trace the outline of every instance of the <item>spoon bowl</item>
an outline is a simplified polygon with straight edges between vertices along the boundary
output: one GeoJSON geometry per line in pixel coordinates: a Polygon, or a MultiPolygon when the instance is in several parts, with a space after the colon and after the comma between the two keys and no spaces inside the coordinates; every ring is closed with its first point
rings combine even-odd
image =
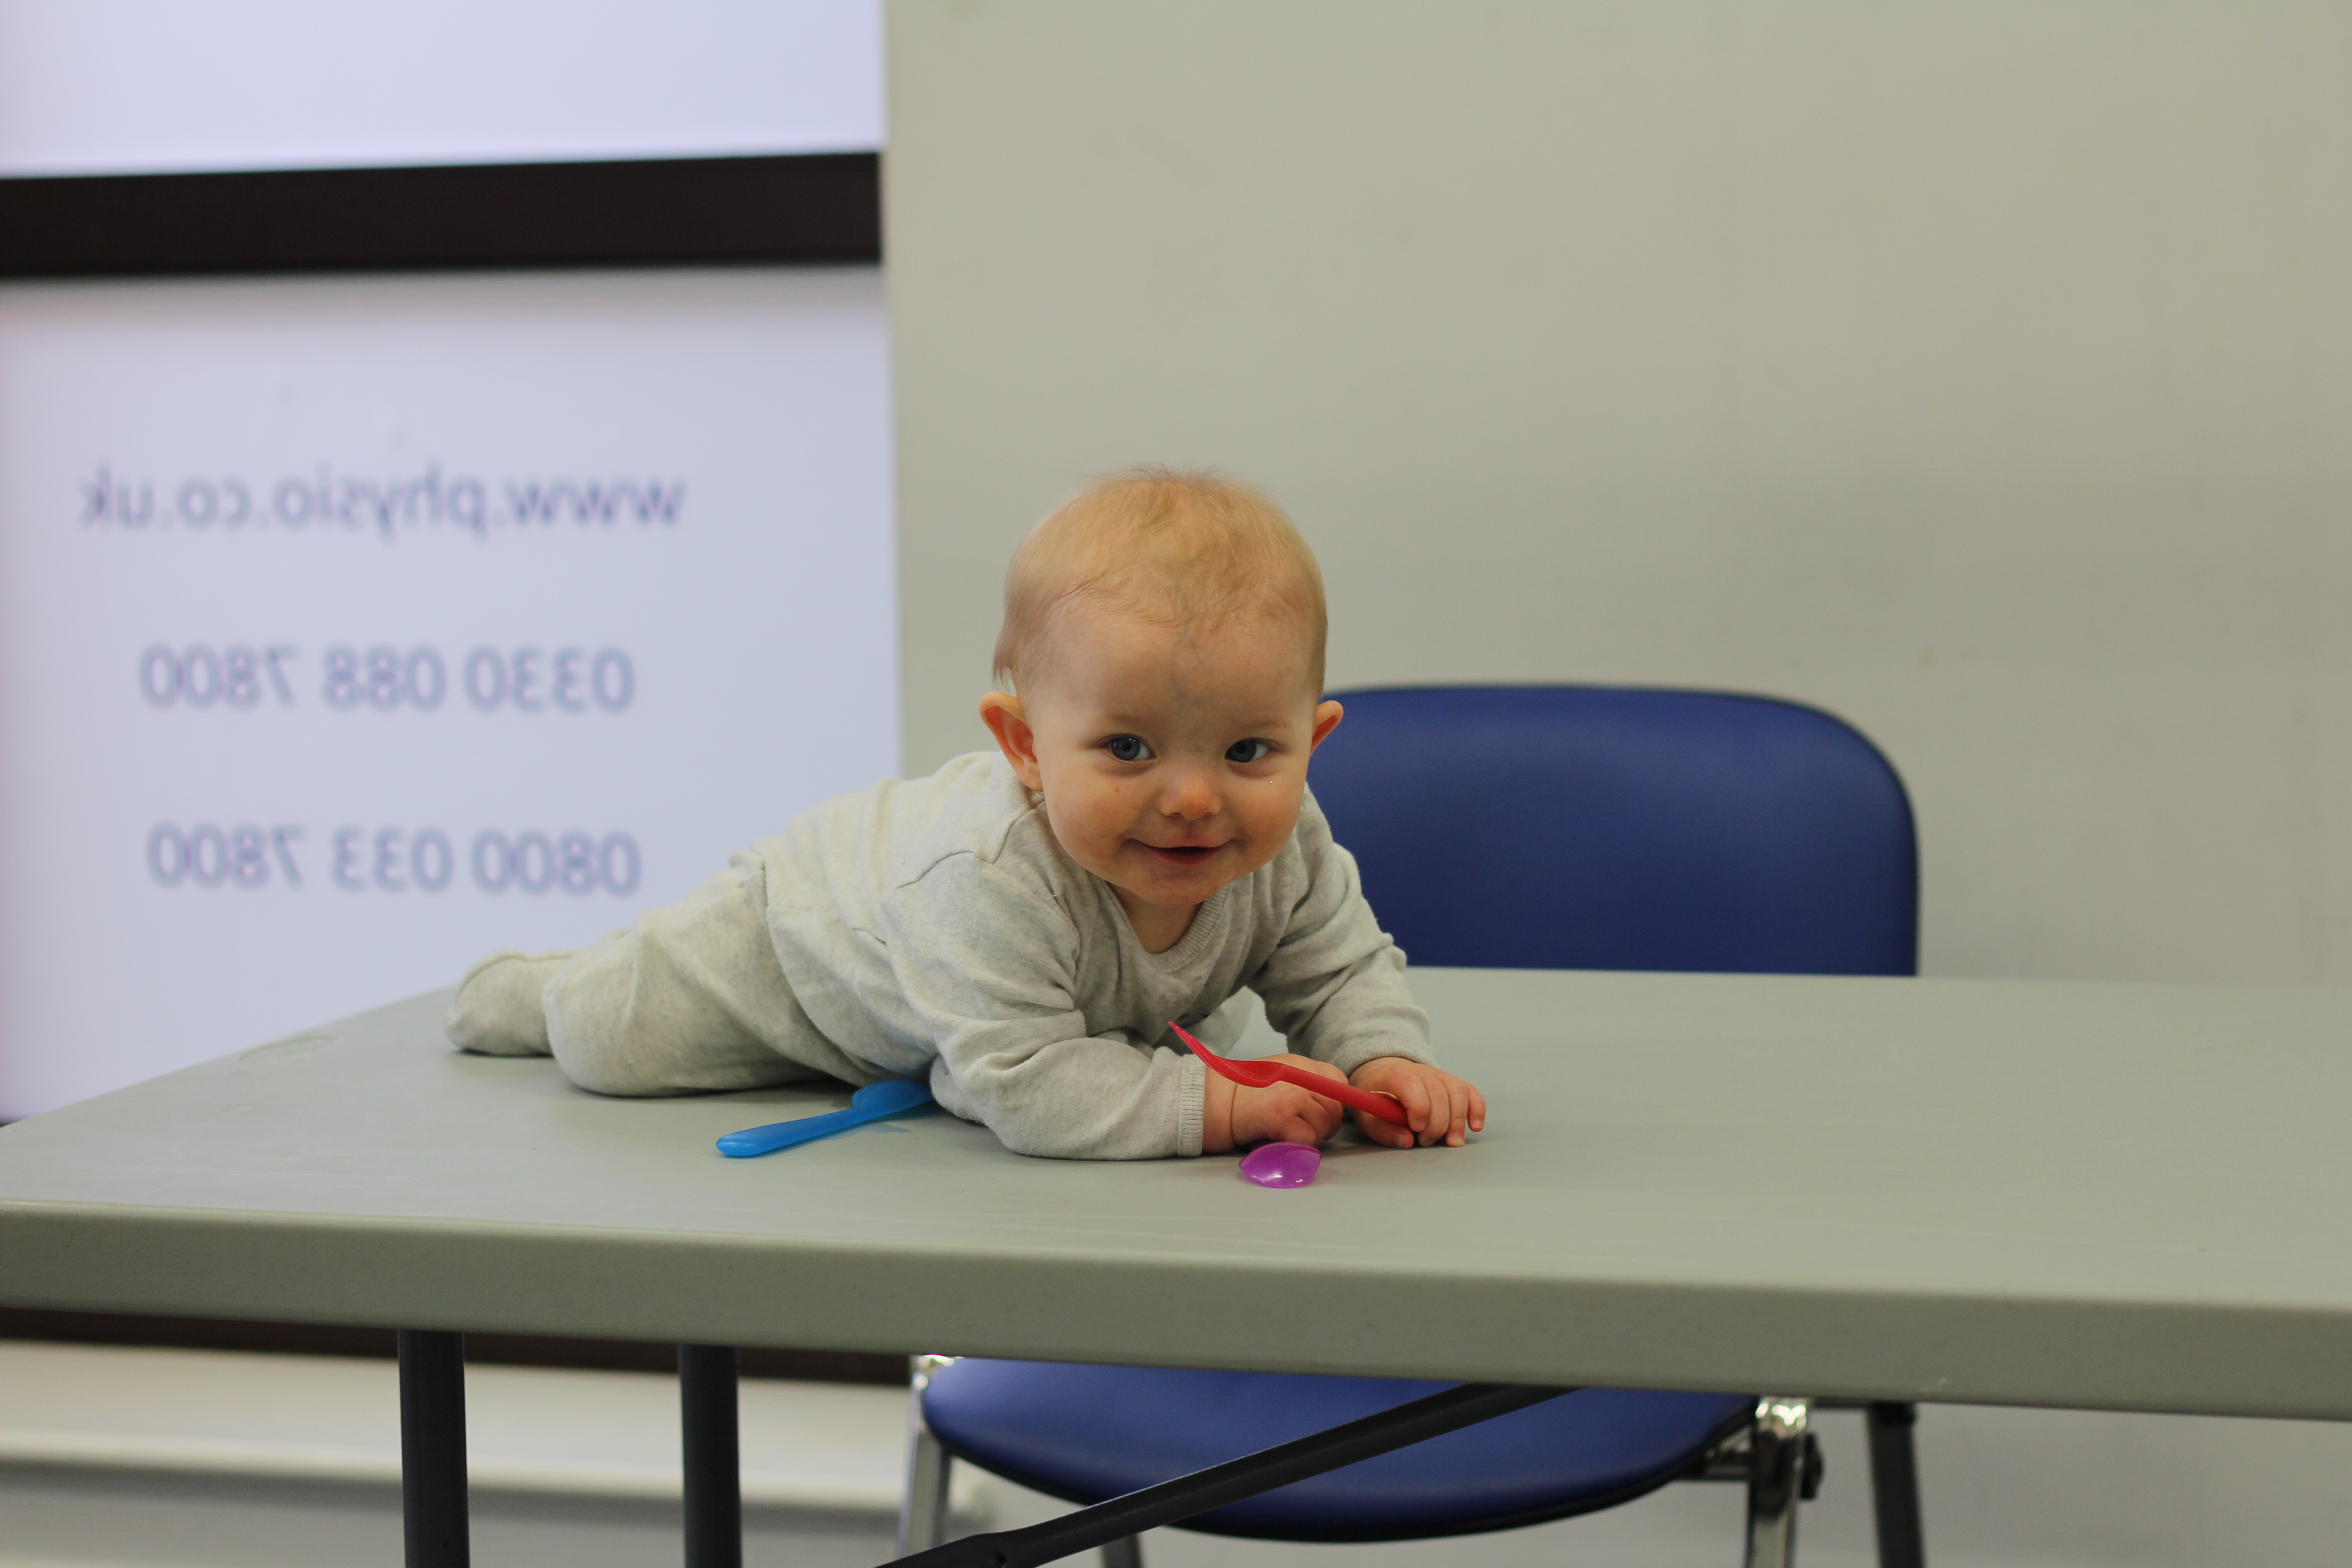
{"type": "Polygon", "coordinates": [[[1242,1176],[1259,1185],[1271,1188],[1297,1188],[1311,1184],[1318,1173],[1322,1156],[1319,1151],[1307,1145],[1287,1142],[1275,1142],[1261,1146],[1244,1158],[1239,1166],[1242,1176]]]}

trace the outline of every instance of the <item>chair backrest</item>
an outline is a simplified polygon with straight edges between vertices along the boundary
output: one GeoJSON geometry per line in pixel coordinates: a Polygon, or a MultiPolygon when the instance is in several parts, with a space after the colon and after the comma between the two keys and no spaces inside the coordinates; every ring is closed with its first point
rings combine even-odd
{"type": "Polygon", "coordinates": [[[1373,911],[1416,963],[1493,967],[1905,974],[1916,972],[1917,872],[1913,816],[1899,776],[1865,737],[1829,713],[1774,699],[1679,690],[1544,686],[1385,689],[1334,693],[1347,717],[1312,760],[1309,783],[1339,842],[1356,856],[1373,911]]]}

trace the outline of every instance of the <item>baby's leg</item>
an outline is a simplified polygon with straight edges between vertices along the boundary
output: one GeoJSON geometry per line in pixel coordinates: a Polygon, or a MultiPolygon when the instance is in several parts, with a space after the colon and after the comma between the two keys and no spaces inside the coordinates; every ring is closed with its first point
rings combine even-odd
{"type": "Polygon", "coordinates": [[[492,954],[473,966],[461,982],[455,1003],[443,1023],[450,1042],[469,1052],[504,1056],[551,1055],[542,997],[544,984],[574,955],[568,951],[528,955],[511,951],[492,954]]]}
{"type": "Polygon", "coordinates": [[[756,860],[746,857],[677,904],[647,912],[635,924],[572,956],[541,984],[546,1038],[567,1076],[583,1088],[605,1094],[636,1096],[761,1087],[822,1076],[820,1062],[861,1082],[867,1079],[817,1031],[795,999],[777,959],[765,921],[764,877],[756,860]]]}

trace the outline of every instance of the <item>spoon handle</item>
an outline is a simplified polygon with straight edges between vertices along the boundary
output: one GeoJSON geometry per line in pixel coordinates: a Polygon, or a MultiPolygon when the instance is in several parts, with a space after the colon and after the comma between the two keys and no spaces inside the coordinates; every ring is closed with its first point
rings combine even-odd
{"type": "Polygon", "coordinates": [[[746,1158],[764,1154],[839,1132],[892,1113],[888,1110],[873,1111],[852,1107],[842,1110],[760,1126],[723,1135],[715,1142],[719,1152],[733,1158],[746,1158]]]}
{"type": "Polygon", "coordinates": [[[1371,1115],[1403,1126],[1410,1123],[1401,1102],[1392,1096],[1360,1089],[1345,1081],[1310,1073],[1287,1063],[1255,1061],[1237,1065],[1215,1054],[1173,1020],[1168,1026],[1213,1068],[1226,1077],[1240,1079],[1234,1068],[1240,1065],[1371,1115]]]}
{"type": "Polygon", "coordinates": [[[1398,1125],[1410,1125],[1401,1101],[1386,1094],[1362,1090],[1348,1083],[1308,1073],[1287,1064],[1275,1064],[1276,1075],[1285,1081],[1398,1125]]]}

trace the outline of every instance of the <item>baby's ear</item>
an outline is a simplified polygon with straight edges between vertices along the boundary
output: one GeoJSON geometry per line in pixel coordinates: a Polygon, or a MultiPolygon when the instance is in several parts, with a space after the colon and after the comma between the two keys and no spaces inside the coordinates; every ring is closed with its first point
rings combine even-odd
{"type": "Polygon", "coordinates": [[[1318,705],[1314,712],[1314,722],[1310,737],[1309,752],[1320,745],[1339,724],[1344,715],[1344,710],[1341,704],[1334,700],[1326,700],[1318,705]]]}
{"type": "Polygon", "coordinates": [[[979,714],[994,737],[1002,752],[1026,788],[1034,791],[1042,790],[1042,773],[1037,762],[1035,738],[1017,696],[993,690],[982,698],[979,705],[979,714]]]}

